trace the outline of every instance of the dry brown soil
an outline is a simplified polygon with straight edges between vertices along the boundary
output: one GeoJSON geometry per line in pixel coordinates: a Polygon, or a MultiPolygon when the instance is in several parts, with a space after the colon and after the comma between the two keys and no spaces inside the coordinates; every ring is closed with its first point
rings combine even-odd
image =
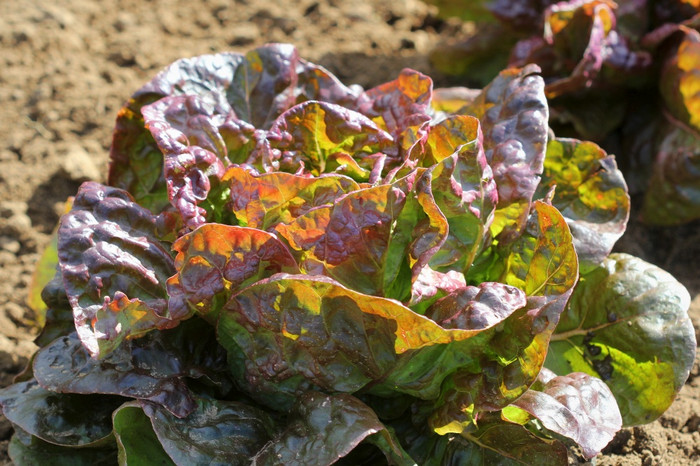
{"type": "MultiPolygon", "coordinates": [[[[34,315],[25,303],[34,265],[58,219],[62,203],[86,179],[104,180],[114,117],[126,98],[160,69],[178,58],[226,50],[244,51],[267,42],[292,42],[304,57],[327,67],[345,82],[371,86],[394,78],[402,67],[411,67],[434,76],[438,85],[447,83],[430,68],[426,55],[438,41],[455,39],[469,32],[458,22],[436,20],[434,9],[417,0],[155,0],[147,2],[140,0],[0,0],[0,386],[7,386],[35,349],[32,340],[37,330],[32,326],[34,315]]],[[[700,380],[696,364],[689,381],[670,410],[655,423],[622,431],[597,461],[597,465],[700,465],[700,380]]],[[[618,247],[671,270],[696,296],[691,310],[697,328],[700,323],[700,282],[696,265],[700,255],[700,230],[697,224],[674,230],[648,229],[634,222],[618,247]]],[[[0,465],[9,461],[5,450],[12,428],[0,415],[0,465]]]]}

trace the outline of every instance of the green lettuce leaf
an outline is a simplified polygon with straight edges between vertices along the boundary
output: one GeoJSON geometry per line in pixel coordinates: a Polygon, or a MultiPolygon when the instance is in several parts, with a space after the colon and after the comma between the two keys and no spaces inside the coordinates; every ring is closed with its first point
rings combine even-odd
{"type": "Polygon", "coordinates": [[[553,337],[547,357],[547,367],[559,374],[567,374],[573,371],[584,372],[600,378],[610,387],[620,408],[624,424],[628,426],[648,423],[660,416],[670,405],[687,378],[695,358],[696,342],[692,324],[687,314],[690,298],[685,288],[666,272],[637,258],[623,254],[613,254],[596,269],[583,276],[553,337]]]}
{"type": "Polygon", "coordinates": [[[138,402],[130,402],[124,404],[114,411],[113,416],[114,435],[116,439],[118,450],[118,460],[120,466],[137,466],[160,465],[167,466],[175,464],[167,454],[160,443],[154,431],[150,419],[146,416],[138,402]]]}

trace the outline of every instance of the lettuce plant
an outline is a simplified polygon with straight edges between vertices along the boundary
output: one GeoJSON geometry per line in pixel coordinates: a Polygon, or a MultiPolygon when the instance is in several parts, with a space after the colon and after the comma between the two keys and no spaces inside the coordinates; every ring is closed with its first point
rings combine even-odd
{"type": "Polygon", "coordinates": [[[176,61],[133,95],[119,113],[115,128],[108,187],[91,181],[82,185],[57,232],[58,273],[42,292],[49,311],[31,366],[0,394],[3,411],[16,430],[8,448],[15,464],[181,464],[459,464],[567,464],[568,448],[576,444],[587,459],[599,453],[621,427],[656,419],[671,403],[689,374],[696,348],[687,292],[671,275],[632,256],[609,253],[625,228],[629,212],[628,190],[613,158],[591,142],[555,137],[550,133],[544,83],[536,66],[506,69],[476,95],[433,89],[430,77],[406,68],[395,80],[368,90],[345,86],[326,70],[299,58],[292,45],[272,44],[244,54],[224,53],[176,61]]]}
{"type": "Polygon", "coordinates": [[[572,0],[563,1],[434,0],[446,15],[459,15],[468,21],[478,21],[477,32],[465,42],[437,47],[433,55],[434,64],[445,73],[458,75],[477,83],[491,80],[504,65],[520,67],[530,63],[539,64],[546,83],[545,90],[551,109],[551,124],[560,133],[600,142],[603,147],[620,155],[620,162],[633,192],[642,196],[641,213],[647,223],[658,225],[676,225],[700,219],[700,34],[700,5],[696,2],[681,0],[572,0]]]}

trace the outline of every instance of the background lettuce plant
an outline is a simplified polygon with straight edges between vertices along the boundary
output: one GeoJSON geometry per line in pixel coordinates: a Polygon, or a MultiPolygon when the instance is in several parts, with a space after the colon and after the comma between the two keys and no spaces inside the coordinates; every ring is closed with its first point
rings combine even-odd
{"type": "Polygon", "coordinates": [[[466,79],[479,86],[489,81],[504,67],[535,63],[540,65],[551,110],[550,123],[558,133],[594,141],[601,144],[607,151],[616,153],[633,193],[641,196],[641,213],[645,222],[656,225],[676,225],[700,219],[700,70],[700,3],[686,0],[575,0],[562,1],[542,0],[500,1],[432,0],[444,15],[455,15],[477,24],[475,34],[465,42],[438,46],[432,56],[434,64],[442,71],[466,79]]]}
{"type": "Polygon", "coordinates": [[[381,458],[391,464],[567,464],[567,446],[578,445],[586,459],[597,455],[621,426],[650,422],[669,406],[689,374],[696,348],[687,292],[671,275],[634,257],[609,252],[624,231],[630,209],[627,188],[613,158],[593,143],[552,136],[544,84],[536,65],[504,70],[478,94],[433,90],[431,78],[407,68],[394,80],[369,90],[345,86],[324,69],[299,58],[293,46],[274,43],[243,55],[228,53],[178,60],[133,95],[117,117],[108,187],[90,181],[82,185],[57,232],[58,273],[41,294],[49,309],[31,366],[0,394],[4,414],[16,429],[8,450],[16,464],[113,464],[288,464],[375,463],[381,458]]]}

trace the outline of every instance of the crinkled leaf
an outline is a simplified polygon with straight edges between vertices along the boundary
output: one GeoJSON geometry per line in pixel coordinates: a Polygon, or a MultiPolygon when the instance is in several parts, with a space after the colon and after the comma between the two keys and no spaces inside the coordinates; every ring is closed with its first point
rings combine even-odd
{"type": "Polygon", "coordinates": [[[622,425],[622,419],[615,399],[609,388],[600,379],[578,372],[562,376],[552,376],[544,385],[541,390],[529,390],[512,404],[521,408],[540,420],[543,426],[551,431],[572,439],[580,446],[586,459],[597,455],[613,438],[622,425]]]}
{"type": "Polygon", "coordinates": [[[207,220],[207,210],[200,205],[209,198],[212,185],[223,176],[226,166],[232,163],[245,163],[257,143],[255,137],[255,128],[246,122],[237,119],[221,94],[210,93],[202,95],[172,96],[163,98],[152,104],[143,107],[142,112],[146,126],[151,133],[164,157],[163,173],[165,178],[169,200],[182,217],[186,226],[192,230],[207,220]]]}
{"type": "Polygon", "coordinates": [[[482,136],[476,119],[468,116],[454,116],[431,128],[428,138],[432,158],[439,162],[427,172],[431,179],[431,190],[436,204],[448,222],[449,234],[437,253],[431,258],[430,265],[437,270],[449,269],[466,272],[483,244],[492,220],[494,210],[497,200],[497,192],[491,169],[486,160],[481,143],[482,136]]]}
{"type": "Polygon", "coordinates": [[[238,118],[247,122],[258,128],[268,128],[277,117],[292,106],[296,101],[297,96],[295,86],[297,82],[296,68],[299,62],[298,52],[291,44],[273,44],[257,48],[245,54],[240,66],[235,69],[231,85],[226,91],[226,97],[238,118]]]}
{"type": "Polygon", "coordinates": [[[642,212],[644,221],[652,224],[670,226],[681,224],[700,218],[700,133],[689,129],[667,123],[658,129],[660,139],[649,185],[645,192],[645,196],[642,212]]]}
{"type": "Polygon", "coordinates": [[[548,190],[555,188],[552,204],[560,210],[571,230],[581,269],[584,273],[601,263],[603,259],[607,257],[615,243],[625,231],[630,209],[630,200],[622,173],[618,170],[613,156],[609,156],[594,143],[569,139],[558,138],[549,141],[544,166],[543,178],[538,189],[537,197],[544,198],[548,190]]]}
{"type": "Polygon", "coordinates": [[[66,446],[82,446],[97,442],[111,435],[111,412],[123,401],[119,398],[94,395],[81,395],[57,393],[43,389],[34,379],[14,384],[0,391],[0,400],[4,416],[10,421],[30,434],[50,443],[66,446]],[[86,404],[90,406],[90,416],[84,416],[86,404]]]}
{"type": "Polygon", "coordinates": [[[515,311],[526,305],[526,296],[520,289],[507,285],[495,282],[488,282],[475,286],[467,286],[450,294],[436,303],[428,309],[426,316],[430,318],[445,328],[468,330],[482,330],[497,325],[503,321],[515,311]]]}
{"type": "Polygon", "coordinates": [[[580,371],[599,377],[608,384],[618,403],[625,425],[645,424],[654,420],[668,408],[687,378],[695,357],[696,343],[692,324],[687,314],[690,298],[685,288],[666,272],[637,258],[623,254],[613,254],[597,268],[583,276],[558,326],[548,353],[547,366],[558,374],[580,371]]]}
{"type": "MultiPolygon", "coordinates": [[[[140,109],[167,96],[209,96],[219,103],[227,102],[234,114],[222,113],[216,118],[227,117],[219,135],[212,138],[220,143],[222,138],[226,143],[228,152],[236,154],[234,159],[239,160],[251,146],[248,140],[250,128],[266,129],[278,116],[298,102],[316,99],[353,107],[362,90],[346,87],[324,69],[300,59],[295,48],[287,44],[268,44],[244,55],[236,53],[222,53],[178,60],[137,91],[120,111],[117,119],[110,156],[112,161],[110,168],[109,184],[130,191],[139,203],[157,213],[168,204],[168,194],[163,169],[164,157],[145,125],[140,109]]],[[[259,143],[259,136],[254,142],[259,143]]]]}
{"type": "Polygon", "coordinates": [[[114,466],[117,453],[111,445],[101,445],[95,448],[73,448],[55,445],[44,441],[30,434],[15,425],[15,433],[8,444],[8,453],[13,464],[17,466],[32,466],[41,465],[64,466],[114,466]]]}
{"type": "Polygon", "coordinates": [[[419,129],[425,122],[430,121],[430,101],[433,90],[433,83],[431,78],[417,71],[408,68],[401,71],[398,78],[368,90],[364,94],[357,110],[372,118],[388,131],[397,142],[401,143],[404,135],[409,128],[419,129]]]}
{"type": "Polygon", "coordinates": [[[360,189],[357,183],[350,178],[338,175],[327,175],[316,177],[300,176],[282,172],[267,173],[255,175],[240,167],[234,166],[227,170],[222,180],[229,183],[232,209],[240,225],[267,231],[279,223],[289,224],[295,219],[316,207],[331,204],[342,195],[360,189]]]}
{"type": "Polygon", "coordinates": [[[160,212],[169,202],[163,170],[163,156],[150,133],[145,127],[140,108],[164,97],[174,95],[192,95],[214,91],[223,92],[230,86],[234,72],[244,58],[240,54],[230,53],[222,53],[178,60],[162,71],[148,83],[134,93],[128,102],[120,111],[117,118],[110,155],[111,161],[109,177],[109,185],[128,190],[140,204],[155,212],[160,212]]]}
{"type": "Polygon", "coordinates": [[[381,435],[386,442],[374,442],[379,446],[389,450],[384,452],[388,458],[396,457],[402,460],[404,465],[414,463],[396,442],[386,428],[379,420],[373,410],[356,398],[346,394],[328,396],[318,392],[307,392],[301,396],[290,425],[270,442],[252,458],[253,464],[299,464],[330,465],[346,455],[363,441],[374,435],[381,435]]]}
{"type": "Polygon", "coordinates": [[[176,465],[197,465],[201,464],[216,465],[249,464],[249,460],[267,443],[274,433],[275,429],[272,419],[262,410],[241,402],[198,398],[195,409],[185,418],[179,419],[158,405],[146,402],[142,403],[145,414],[149,418],[159,443],[176,465]]]}
{"type": "Polygon", "coordinates": [[[114,433],[118,449],[119,466],[140,466],[161,465],[166,466],[175,464],[165,451],[154,431],[150,419],[146,416],[138,402],[129,402],[119,407],[113,414],[114,433]]]}
{"type": "Polygon", "coordinates": [[[303,272],[312,275],[326,275],[353,289],[369,294],[407,299],[410,293],[411,273],[426,262],[443,240],[446,233],[446,224],[438,211],[423,177],[416,183],[417,172],[413,172],[406,177],[395,182],[354,191],[335,201],[333,205],[316,208],[297,218],[288,225],[278,224],[276,230],[289,244],[303,272]],[[417,183],[416,193],[412,192],[417,183]]]}
{"type": "Polygon", "coordinates": [[[155,218],[148,210],[136,204],[127,192],[88,181],[82,185],[76,197],[71,211],[63,216],[58,232],[58,257],[67,294],[73,310],[76,328],[80,339],[93,356],[102,357],[115,349],[124,339],[137,337],[155,328],[170,328],[189,315],[170,313],[166,306],[165,282],[174,272],[173,261],[168,251],[159,241],[155,232],[155,218]]]}
{"type": "Polygon", "coordinates": [[[171,312],[182,313],[196,312],[210,320],[215,320],[221,307],[231,296],[246,286],[279,272],[298,273],[298,266],[286,247],[272,234],[252,228],[215,224],[204,224],[194,231],[177,239],[172,248],[178,252],[174,263],[178,272],[167,281],[169,300],[168,306],[171,312]]]}
{"type": "Polygon", "coordinates": [[[498,192],[498,203],[491,231],[503,241],[513,240],[520,234],[530,209],[530,204],[543,170],[543,163],[546,149],[547,135],[548,106],[544,94],[544,83],[541,77],[535,74],[540,70],[534,65],[519,69],[509,69],[502,72],[487,86],[471,105],[467,107],[466,112],[479,118],[483,134],[483,145],[487,161],[491,167],[498,192]]]}
{"type": "Polygon", "coordinates": [[[284,171],[309,173],[315,176],[325,173],[337,172],[364,181],[374,177],[374,182],[378,179],[385,165],[386,155],[379,152],[393,144],[393,138],[368,118],[362,114],[331,103],[315,101],[309,101],[293,107],[284,113],[275,121],[270,130],[270,138],[279,139],[271,144],[274,148],[281,151],[280,169],[284,171]]]}
{"type": "Polygon", "coordinates": [[[700,32],[679,24],[678,31],[672,39],[677,43],[672,49],[665,61],[659,77],[660,90],[667,107],[673,116],[684,123],[691,126],[696,131],[700,131],[700,32]]]}

